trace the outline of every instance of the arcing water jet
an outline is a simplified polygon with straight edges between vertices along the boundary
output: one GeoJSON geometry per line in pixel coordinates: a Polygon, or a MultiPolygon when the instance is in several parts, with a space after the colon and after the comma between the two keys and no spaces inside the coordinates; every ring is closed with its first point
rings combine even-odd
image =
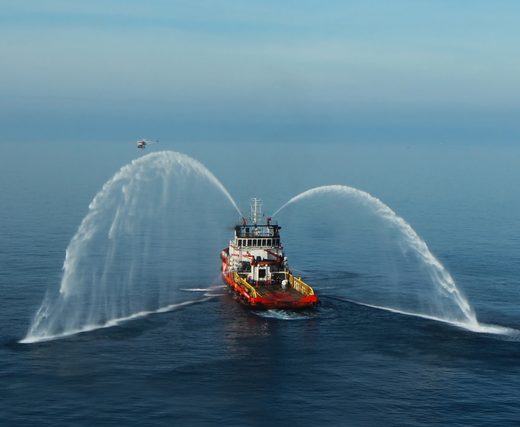
{"type": "Polygon", "coordinates": [[[23,342],[31,342],[69,335],[115,324],[120,320],[138,317],[140,313],[149,313],[183,304],[179,288],[190,284],[190,270],[193,266],[195,248],[198,257],[205,257],[216,262],[207,262],[208,266],[197,269],[198,282],[211,281],[218,266],[216,257],[222,238],[216,234],[234,213],[214,207],[227,205],[220,203],[223,195],[240,216],[238,206],[220,181],[201,163],[183,154],[170,151],[164,151],[146,155],[121,168],[102,188],[90,203],[89,210],[67,248],[63,268],[63,276],[58,290],[49,290],[35,316],[23,342]],[[204,240],[193,241],[202,235],[204,240]]]}
{"type": "Polygon", "coordinates": [[[436,318],[441,318],[447,321],[465,324],[470,328],[475,329],[478,325],[476,314],[457,286],[451,275],[430,251],[427,245],[407,222],[380,200],[366,192],[355,188],[343,185],[329,185],[313,188],[303,192],[292,198],[274,213],[273,217],[288,206],[302,200],[319,195],[330,194],[352,198],[371,210],[388,224],[396,228],[404,240],[405,244],[414,252],[424,265],[438,290],[443,296],[448,297],[450,304],[442,305],[438,313],[416,313],[422,315],[426,315],[436,318]]]}

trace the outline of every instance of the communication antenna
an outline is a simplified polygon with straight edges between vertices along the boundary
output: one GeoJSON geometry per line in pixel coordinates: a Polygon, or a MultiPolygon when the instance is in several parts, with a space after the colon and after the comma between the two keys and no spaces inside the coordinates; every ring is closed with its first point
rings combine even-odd
{"type": "Polygon", "coordinates": [[[262,200],[258,198],[251,198],[250,201],[251,216],[251,220],[253,224],[258,224],[258,220],[262,218],[262,200]]]}

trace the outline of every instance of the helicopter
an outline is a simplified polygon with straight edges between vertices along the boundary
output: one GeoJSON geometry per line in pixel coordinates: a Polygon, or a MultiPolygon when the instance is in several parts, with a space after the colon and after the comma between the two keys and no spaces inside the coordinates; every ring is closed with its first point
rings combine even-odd
{"type": "Polygon", "coordinates": [[[144,149],[149,145],[155,144],[159,142],[159,140],[154,141],[150,141],[145,139],[141,139],[135,142],[138,149],[144,149]]]}

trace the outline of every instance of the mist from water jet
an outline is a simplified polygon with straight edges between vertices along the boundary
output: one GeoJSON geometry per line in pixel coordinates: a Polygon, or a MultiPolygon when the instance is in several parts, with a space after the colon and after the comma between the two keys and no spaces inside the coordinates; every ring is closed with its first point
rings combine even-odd
{"type": "MultiPolygon", "coordinates": [[[[430,278],[434,284],[436,291],[434,296],[425,291],[424,299],[428,298],[437,299],[434,312],[424,313],[417,307],[417,313],[436,318],[441,318],[448,321],[466,325],[470,328],[476,329],[478,325],[476,314],[457,286],[451,275],[435,256],[431,252],[426,244],[409,224],[379,199],[364,191],[344,185],[328,185],[310,189],[299,194],[292,198],[278,209],[273,215],[273,217],[289,206],[296,203],[316,196],[329,194],[335,196],[351,198],[367,208],[388,225],[398,230],[400,236],[407,248],[415,253],[421,264],[428,272],[430,278]]],[[[397,311],[400,307],[394,307],[397,311]]]]}
{"type": "Polygon", "coordinates": [[[149,154],[133,161],[119,170],[102,188],[89,205],[89,210],[66,249],[62,279],[58,289],[49,289],[31,324],[23,342],[32,342],[71,335],[75,333],[113,325],[125,319],[159,311],[166,306],[172,308],[183,306],[181,287],[191,287],[190,276],[199,257],[210,259],[203,266],[197,266],[198,283],[211,284],[219,260],[213,261],[227,230],[221,225],[230,222],[233,208],[240,217],[241,212],[225,187],[204,165],[186,155],[171,151],[163,151],[149,154]],[[201,234],[205,240],[198,240],[201,234]]]}

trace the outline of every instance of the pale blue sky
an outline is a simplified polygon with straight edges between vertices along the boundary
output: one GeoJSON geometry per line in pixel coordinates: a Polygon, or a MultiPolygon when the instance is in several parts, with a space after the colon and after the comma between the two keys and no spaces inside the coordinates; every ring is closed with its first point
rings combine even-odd
{"type": "Polygon", "coordinates": [[[465,142],[475,140],[516,142],[520,136],[520,1],[438,0],[346,1],[225,1],[146,1],[125,0],[59,1],[42,0],[38,1],[0,1],[0,123],[4,141],[36,138],[119,139],[143,136],[195,140],[263,140],[428,141],[465,142]]]}

